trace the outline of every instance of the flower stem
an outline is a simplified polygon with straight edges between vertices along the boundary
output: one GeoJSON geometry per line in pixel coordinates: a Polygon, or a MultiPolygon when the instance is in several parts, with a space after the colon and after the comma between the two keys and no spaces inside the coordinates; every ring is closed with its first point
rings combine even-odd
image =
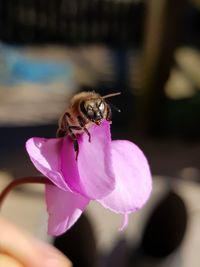
{"type": "Polygon", "coordinates": [[[14,188],[19,185],[30,183],[39,184],[52,184],[48,179],[44,177],[39,176],[37,177],[27,177],[16,179],[10,182],[0,194],[0,209],[1,207],[3,202],[8,193],[14,188]]]}

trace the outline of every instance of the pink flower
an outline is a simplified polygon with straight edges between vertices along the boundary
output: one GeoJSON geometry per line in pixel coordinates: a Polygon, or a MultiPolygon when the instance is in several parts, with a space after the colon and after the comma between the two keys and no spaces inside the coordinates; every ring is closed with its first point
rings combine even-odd
{"type": "Polygon", "coordinates": [[[49,216],[48,227],[48,233],[52,235],[60,235],[70,228],[77,220],[85,209],[91,200],[96,200],[105,207],[117,213],[124,215],[124,224],[122,228],[128,223],[128,214],[140,210],[150,196],[152,184],[151,181],[151,175],[147,161],[141,150],[134,144],[128,141],[124,140],[111,141],[110,130],[110,125],[106,120],[99,126],[95,125],[90,128],[91,139],[91,143],[88,142],[88,136],[84,133],[78,137],[79,149],[79,154],[76,162],[76,154],[74,150],[73,143],[69,137],[51,139],[37,138],[32,138],[27,141],[26,148],[32,162],[39,171],[45,176],[49,178],[54,185],[46,185],[46,203],[49,216]]]}

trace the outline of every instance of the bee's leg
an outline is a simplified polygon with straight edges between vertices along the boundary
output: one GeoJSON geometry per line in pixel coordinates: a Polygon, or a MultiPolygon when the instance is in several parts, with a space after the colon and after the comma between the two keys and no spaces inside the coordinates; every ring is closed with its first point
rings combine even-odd
{"type": "Polygon", "coordinates": [[[73,126],[75,125],[67,127],[71,130],[76,130],[78,131],[82,130],[82,127],[78,126],[73,126]]]}
{"type": "Polygon", "coordinates": [[[69,126],[68,118],[71,118],[71,116],[67,111],[63,116],[61,122],[57,131],[56,134],[57,137],[65,137],[63,136],[67,135],[69,126]]]}
{"type": "Polygon", "coordinates": [[[85,127],[86,123],[85,119],[80,116],[77,117],[79,124],[86,133],[87,134],[89,138],[88,141],[91,142],[91,135],[87,128],[85,127]]]}
{"type": "Polygon", "coordinates": [[[64,129],[58,128],[57,132],[56,133],[56,137],[64,137],[66,135],[66,131],[62,130],[64,129]]]}
{"type": "Polygon", "coordinates": [[[85,127],[83,127],[84,130],[88,136],[88,141],[91,142],[91,135],[87,128],[85,127]]]}
{"type": "Polygon", "coordinates": [[[72,136],[73,141],[74,149],[76,153],[76,155],[75,159],[77,160],[79,152],[79,147],[78,140],[77,140],[75,135],[73,134],[75,137],[74,139],[72,136]]]}
{"type": "Polygon", "coordinates": [[[79,146],[77,138],[75,134],[73,133],[72,128],[74,126],[69,126],[69,134],[73,141],[74,149],[76,153],[76,160],[77,160],[79,152],[79,146]]]}
{"type": "Polygon", "coordinates": [[[111,121],[112,114],[111,109],[108,105],[107,107],[107,112],[106,119],[107,121],[111,121]]]}
{"type": "Polygon", "coordinates": [[[83,129],[79,126],[71,126],[68,120],[69,120],[70,117],[71,119],[71,115],[67,112],[63,115],[62,120],[60,127],[57,131],[57,137],[63,137],[68,134],[69,134],[72,140],[73,140],[74,148],[74,149],[76,153],[76,160],[77,160],[79,152],[79,146],[78,141],[76,136],[73,132],[73,130],[81,130],[83,129]]]}

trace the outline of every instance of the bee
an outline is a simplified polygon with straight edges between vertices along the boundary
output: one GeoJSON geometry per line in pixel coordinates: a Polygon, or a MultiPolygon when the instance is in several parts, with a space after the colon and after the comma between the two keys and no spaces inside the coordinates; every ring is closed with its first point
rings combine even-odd
{"type": "Polygon", "coordinates": [[[59,120],[58,125],[58,129],[56,135],[58,137],[63,137],[69,134],[74,144],[74,149],[76,153],[76,159],[77,161],[79,151],[79,147],[77,137],[80,134],[84,132],[88,135],[88,141],[91,142],[91,137],[89,129],[93,124],[100,125],[103,120],[111,121],[111,106],[107,103],[105,99],[121,94],[120,92],[110,94],[103,96],[95,92],[82,92],[73,96],[69,104],[69,106],[62,115],[59,120]]]}

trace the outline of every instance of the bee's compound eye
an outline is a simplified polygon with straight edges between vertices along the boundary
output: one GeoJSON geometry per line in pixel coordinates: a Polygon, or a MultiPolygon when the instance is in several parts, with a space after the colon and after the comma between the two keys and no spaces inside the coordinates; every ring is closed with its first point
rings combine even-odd
{"type": "Polygon", "coordinates": [[[87,116],[88,111],[86,105],[85,107],[85,103],[83,100],[80,105],[80,108],[83,114],[85,114],[87,116]]]}
{"type": "Polygon", "coordinates": [[[102,101],[99,106],[99,110],[103,113],[103,112],[105,108],[105,105],[102,101]]]}

